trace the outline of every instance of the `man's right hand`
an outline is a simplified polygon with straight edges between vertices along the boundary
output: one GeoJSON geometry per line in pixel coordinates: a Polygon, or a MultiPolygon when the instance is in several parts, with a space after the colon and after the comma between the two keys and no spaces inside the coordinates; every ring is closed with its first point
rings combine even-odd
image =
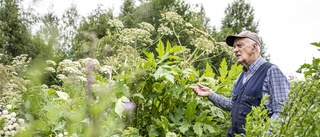
{"type": "Polygon", "coordinates": [[[194,93],[199,96],[203,97],[207,97],[211,95],[212,91],[209,87],[204,86],[200,84],[196,84],[198,85],[190,86],[188,87],[192,89],[193,89],[194,93]]]}

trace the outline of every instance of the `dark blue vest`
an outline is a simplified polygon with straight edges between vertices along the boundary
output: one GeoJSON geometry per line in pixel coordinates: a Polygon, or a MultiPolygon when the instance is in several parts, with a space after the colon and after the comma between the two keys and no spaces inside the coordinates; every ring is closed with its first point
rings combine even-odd
{"type": "Polygon", "coordinates": [[[246,120],[245,119],[247,114],[252,110],[252,106],[259,106],[262,98],[263,83],[267,73],[267,70],[273,65],[269,62],[265,62],[267,63],[262,64],[255,73],[249,80],[244,83],[242,82],[244,77],[244,72],[241,74],[235,87],[233,91],[232,99],[233,103],[231,110],[232,124],[228,132],[228,137],[234,137],[234,134],[245,134],[245,129],[244,131],[243,127],[245,124],[246,120]]]}

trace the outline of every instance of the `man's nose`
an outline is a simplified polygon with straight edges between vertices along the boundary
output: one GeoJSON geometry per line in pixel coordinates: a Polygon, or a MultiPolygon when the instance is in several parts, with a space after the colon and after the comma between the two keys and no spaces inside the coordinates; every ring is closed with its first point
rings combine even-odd
{"type": "Polygon", "coordinates": [[[234,47],[234,51],[233,49],[234,53],[235,53],[239,51],[238,47],[234,47]]]}

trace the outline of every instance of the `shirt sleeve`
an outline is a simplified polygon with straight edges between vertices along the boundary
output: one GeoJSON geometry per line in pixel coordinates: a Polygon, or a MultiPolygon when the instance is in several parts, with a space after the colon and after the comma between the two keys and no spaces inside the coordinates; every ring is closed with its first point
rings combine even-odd
{"type": "Polygon", "coordinates": [[[287,100],[288,102],[288,96],[290,89],[290,84],[287,78],[276,65],[274,65],[268,70],[267,74],[269,79],[268,82],[268,88],[270,93],[269,102],[270,100],[269,104],[272,110],[273,114],[271,115],[271,119],[273,119],[277,120],[281,114],[283,110],[282,110],[286,102],[287,100]]]}
{"type": "Polygon", "coordinates": [[[213,92],[212,93],[208,98],[213,104],[225,110],[226,110],[230,111],[231,109],[232,103],[231,99],[220,95],[213,92]]]}

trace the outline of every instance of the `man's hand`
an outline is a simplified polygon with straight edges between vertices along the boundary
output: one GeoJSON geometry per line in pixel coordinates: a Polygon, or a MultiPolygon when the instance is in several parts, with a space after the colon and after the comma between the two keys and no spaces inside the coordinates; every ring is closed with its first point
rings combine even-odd
{"type": "Polygon", "coordinates": [[[212,91],[209,87],[204,86],[200,84],[198,84],[194,86],[189,86],[189,88],[193,89],[194,93],[199,96],[203,97],[207,97],[211,95],[212,91]]]}

